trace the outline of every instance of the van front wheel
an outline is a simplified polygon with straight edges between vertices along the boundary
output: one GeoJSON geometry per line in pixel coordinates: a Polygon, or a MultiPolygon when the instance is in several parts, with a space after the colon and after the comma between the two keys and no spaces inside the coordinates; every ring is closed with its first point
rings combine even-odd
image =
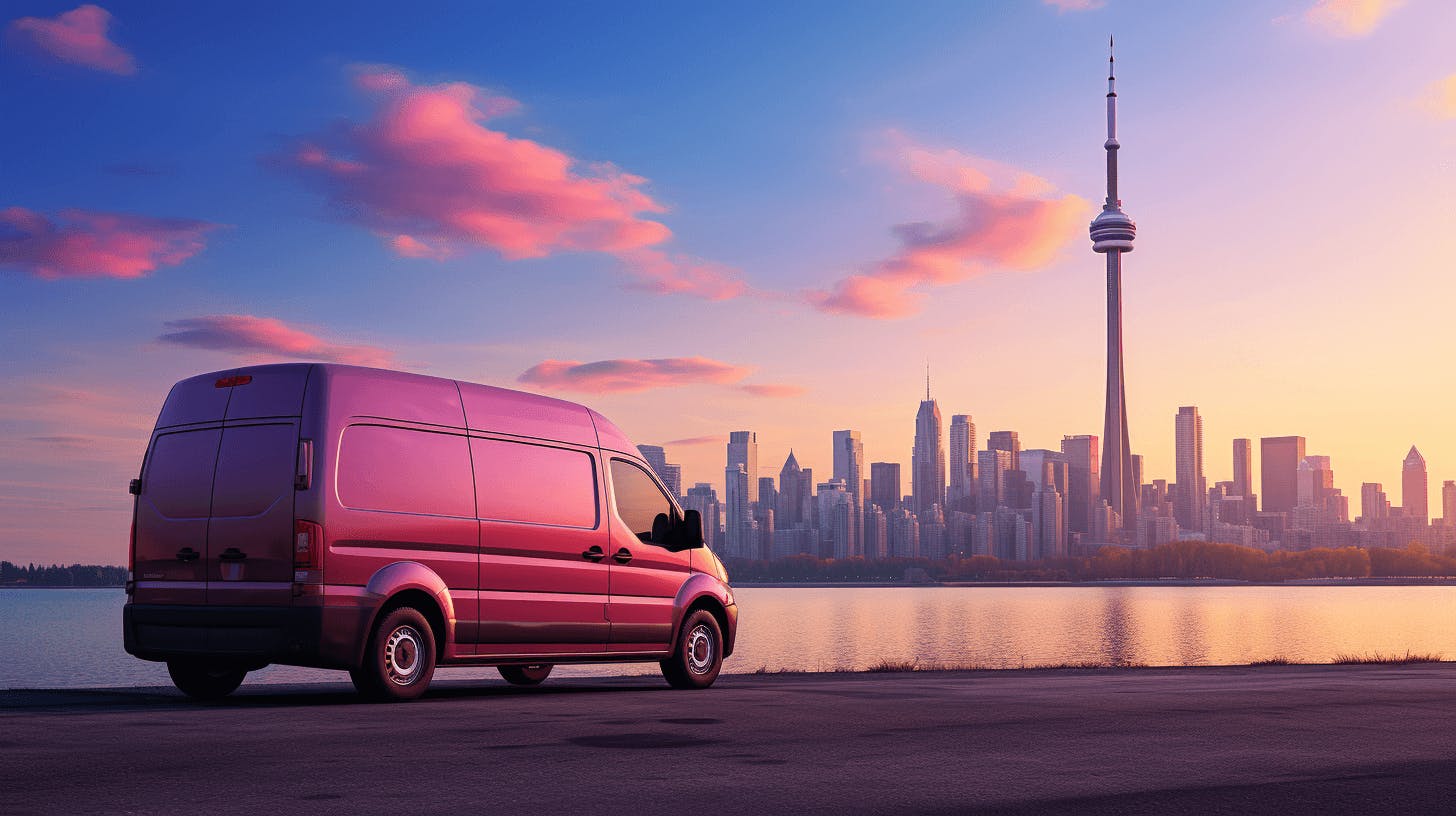
{"type": "Polygon", "coordinates": [[[665,679],[675,689],[701,689],[711,686],[721,671],[723,657],[722,652],[723,639],[721,629],[715,616],[707,610],[701,609],[695,611],[684,620],[673,655],[660,663],[665,679]]]}
{"type": "Polygon", "coordinates": [[[357,690],[368,698],[381,701],[404,701],[416,699],[424,694],[432,678],[436,661],[435,639],[427,619],[413,607],[399,607],[382,616],[371,636],[363,665],[349,673],[357,690]]]}
{"type": "Polygon", "coordinates": [[[169,661],[167,665],[169,674],[175,686],[189,697],[200,700],[215,700],[229,695],[241,685],[248,671],[231,666],[210,664],[194,661],[169,661]]]}

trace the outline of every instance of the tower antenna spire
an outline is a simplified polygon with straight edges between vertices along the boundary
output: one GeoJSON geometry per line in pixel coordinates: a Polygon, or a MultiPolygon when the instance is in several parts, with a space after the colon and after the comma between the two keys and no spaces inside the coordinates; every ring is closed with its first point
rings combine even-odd
{"type": "Polygon", "coordinates": [[[926,368],[926,400],[927,402],[931,400],[930,378],[930,365],[927,359],[926,368]]]}

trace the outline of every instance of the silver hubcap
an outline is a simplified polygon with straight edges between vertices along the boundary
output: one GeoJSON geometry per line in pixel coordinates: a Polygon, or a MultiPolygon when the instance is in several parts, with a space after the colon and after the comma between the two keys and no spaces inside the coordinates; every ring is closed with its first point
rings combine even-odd
{"type": "Polygon", "coordinates": [[[390,681],[397,685],[408,686],[417,679],[421,666],[422,637],[414,627],[404,624],[392,631],[385,643],[385,668],[390,681]]]}
{"type": "Polygon", "coordinates": [[[686,651],[688,667],[693,674],[702,675],[710,671],[714,663],[714,640],[710,630],[705,624],[699,624],[693,628],[689,634],[686,645],[686,651]]]}

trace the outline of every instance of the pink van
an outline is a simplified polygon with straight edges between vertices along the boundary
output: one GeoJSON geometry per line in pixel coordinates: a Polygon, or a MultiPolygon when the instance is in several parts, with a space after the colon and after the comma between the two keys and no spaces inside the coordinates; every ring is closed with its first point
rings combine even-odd
{"type": "Polygon", "coordinates": [[[657,661],[672,687],[701,689],[712,684],[734,646],[737,609],[723,564],[704,546],[699,514],[682,511],[622,432],[598,413],[570,402],[466,382],[342,365],[288,364],[242,368],[192,377],[174,385],[162,409],[133,492],[135,501],[124,637],[130,655],[166,663],[177,688],[196,698],[216,698],[236,690],[248,672],[272,663],[348,670],[358,690],[376,699],[403,700],[421,696],[438,665],[492,665],[512,684],[540,684],[555,664],[657,661]]]}

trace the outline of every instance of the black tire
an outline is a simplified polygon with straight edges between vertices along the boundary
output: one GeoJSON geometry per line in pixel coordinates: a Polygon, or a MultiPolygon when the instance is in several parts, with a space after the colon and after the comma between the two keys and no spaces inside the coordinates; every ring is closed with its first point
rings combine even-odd
{"type": "Polygon", "coordinates": [[[721,671],[723,656],[723,638],[720,626],[715,616],[709,611],[700,609],[691,613],[682,624],[672,657],[660,663],[665,679],[675,689],[702,689],[711,686],[721,671]]]}
{"type": "Polygon", "coordinates": [[[230,665],[212,664],[196,661],[168,661],[168,670],[174,685],[187,696],[199,700],[215,700],[228,696],[243,683],[247,670],[230,665]]]}
{"type": "Polygon", "coordinates": [[[425,616],[412,607],[399,607],[382,616],[371,635],[362,666],[349,673],[357,690],[368,699],[384,702],[396,702],[416,699],[425,693],[432,678],[436,663],[436,643],[434,634],[425,616]]]}
{"type": "Polygon", "coordinates": [[[529,665],[519,665],[499,666],[498,669],[501,675],[509,684],[520,686],[535,686],[543,682],[550,674],[553,668],[553,664],[533,664],[529,665]]]}

